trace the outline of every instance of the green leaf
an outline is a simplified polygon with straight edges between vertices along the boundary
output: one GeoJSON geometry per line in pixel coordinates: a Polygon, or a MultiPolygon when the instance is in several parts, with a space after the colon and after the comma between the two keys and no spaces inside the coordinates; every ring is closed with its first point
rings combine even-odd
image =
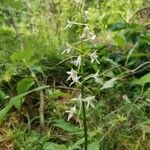
{"type": "Polygon", "coordinates": [[[130,58],[135,58],[146,57],[148,55],[145,53],[139,52],[141,53],[135,53],[131,54],[130,58]]]}
{"type": "Polygon", "coordinates": [[[144,96],[148,97],[149,99],[150,97],[150,88],[148,88],[147,91],[144,92],[144,96]]]}
{"type": "Polygon", "coordinates": [[[71,146],[67,149],[69,150],[72,150],[79,149],[79,146],[84,143],[84,138],[80,139],[71,146]]]}
{"type": "Polygon", "coordinates": [[[124,36],[122,34],[118,34],[116,35],[115,35],[114,39],[117,45],[121,47],[122,48],[124,48],[126,44],[126,40],[124,36]]]}
{"type": "Polygon", "coordinates": [[[10,8],[13,8],[17,10],[21,8],[22,7],[21,3],[22,2],[18,0],[10,1],[12,0],[7,0],[2,2],[3,6],[10,8]]]}
{"type": "Polygon", "coordinates": [[[79,128],[74,126],[68,122],[65,121],[61,119],[59,120],[54,121],[57,122],[53,125],[60,128],[66,131],[71,132],[79,132],[82,130],[80,129],[79,128]]]}
{"type": "Polygon", "coordinates": [[[107,89],[113,87],[117,79],[118,78],[113,78],[109,80],[104,83],[100,90],[107,89]]]}
{"type": "Polygon", "coordinates": [[[7,106],[1,110],[0,111],[0,125],[2,123],[5,118],[5,117],[11,108],[13,106],[9,103],[8,105],[7,103],[7,106]]]}
{"type": "Polygon", "coordinates": [[[0,91],[0,101],[3,100],[6,95],[5,94],[1,89],[0,91]]]}
{"type": "Polygon", "coordinates": [[[111,31],[118,31],[124,29],[128,27],[126,23],[116,22],[118,23],[115,23],[108,25],[107,29],[111,31]]]}
{"type": "Polygon", "coordinates": [[[48,94],[49,98],[53,99],[57,99],[58,97],[63,96],[70,97],[70,94],[62,92],[63,91],[58,90],[50,91],[49,89],[48,94]]]}
{"type": "Polygon", "coordinates": [[[6,107],[1,110],[0,111],[0,124],[3,122],[7,114],[10,110],[12,107],[16,105],[16,103],[19,103],[22,99],[24,97],[29,94],[33,92],[42,90],[50,86],[42,86],[40,87],[39,87],[30,91],[23,93],[10,99],[10,100],[6,106],[6,107]]]}
{"type": "Polygon", "coordinates": [[[138,42],[133,46],[134,47],[130,49],[127,55],[126,61],[125,63],[126,67],[130,58],[131,57],[138,46],[139,43],[138,42]]]}
{"type": "Polygon", "coordinates": [[[135,84],[143,86],[147,83],[150,83],[150,73],[149,73],[145,75],[141,77],[141,78],[134,81],[133,80],[133,84],[135,84]]]}
{"type": "Polygon", "coordinates": [[[11,55],[11,57],[10,57],[13,62],[19,61],[23,61],[23,60],[27,61],[30,60],[33,54],[33,50],[31,49],[26,49],[28,50],[18,51],[16,52],[11,55]]]}
{"type": "Polygon", "coordinates": [[[33,79],[31,78],[25,78],[23,79],[17,83],[17,93],[20,94],[21,94],[27,91],[27,89],[28,91],[30,87],[35,83],[33,79]]]}
{"type": "Polygon", "coordinates": [[[98,142],[94,142],[89,145],[88,146],[88,150],[99,150],[100,149],[99,146],[99,142],[97,141],[98,142]]]}
{"type": "MultiPolygon", "coordinates": [[[[23,79],[17,83],[17,93],[18,95],[23,93],[29,90],[30,87],[34,84],[34,80],[31,78],[25,78],[23,79]]],[[[18,101],[15,103],[15,107],[19,110],[20,109],[23,102],[24,102],[24,98],[21,99],[23,100],[18,101]]]]}
{"type": "Polygon", "coordinates": [[[45,150],[67,150],[67,147],[66,146],[62,144],[61,145],[54,143],[50,142],[46,142],[48,143],[45,143],[42,149],[45,150]]]}

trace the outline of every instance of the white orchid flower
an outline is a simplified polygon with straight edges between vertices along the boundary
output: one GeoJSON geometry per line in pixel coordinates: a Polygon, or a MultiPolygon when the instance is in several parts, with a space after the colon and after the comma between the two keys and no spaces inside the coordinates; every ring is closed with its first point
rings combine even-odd
{"type": "Polygon", "coordinates": [[[96,39],[96,35],[95,34],[91,36],[90,39],[92,41],[94,41],[96,39]]]}
{"type": "Polygon", "coordinates": [[[72,27],[73,23],[69,20],[67,20],[67,26],[65,28],[67,29],[72,27]]]}
{"type": "Polygon", "coordinates": [[[76,101],[82,101],[83,97],[82,99],[81,94],[80,94],[76,97],[71,99],[71,100],[76,101]]]}
{"type": "Polygon", "coordinates": [[[71,61],[71,63],[75,65],[77,68],[78,66],[78,70],[80,68],[81,64],[81,55],[79,55],[75,61],[71,61]]]}
{"type": "Polygon", "coordinates": [[[103,83],[99,77],[99,70],[91,77],[93,77],[96,83],[100,83],[103,84],[103,83]]]}
{"type": "Polygon", "coordinates": [[[66,53],[70,53],[70,52],[72,48],[70,44],[66,42],[66,48],[62,53],[62,54],[66,53]]]}
{"type": "Polygon", "coordinates": [[[95,60],[99,65],[100,63],[97,58],[98,58],[97,53],[96,55],[96,51],[90,54],[91,62],[92,64],[95,60]]]}
{"type": "Polygon", "coordinates": [[[122,97],[124,101],[125,99],[126,103],[131,103],[131,101],[129,99],[127,95],[123,95],[122,97]]]}
{"type": "Polygon", "coordinates": [[[79,82],[79,78],[81,77],[78,77],[77,72],[75,70],[71,69],[71,71],[69,71],[66,73],[70,75],[67,80],[67,81],[71,79],[73,82],[69,85],[73,85],[71,84],[79,82]]]}
{"type": "Polygon", "coordinates": [[[84,29],[84,30],[81,36],[80,35],[80,39],[84,39],[84,40],[93,42],[96,38],[96,34],[95,34],[92,32],[90,30],[88,26],[87,25],[84,29]]]}
{"type": "Polygon", "coordinates": [[[76,112],[76,106],[73,107],[69,109],[71,110],[65,112],[69,113],[68,117],[68,121],[71,119],[76,112]]]}
{"type": "Polygon", "coordinates": [[[92,108],[96,108],[95,107],[93,103],[94,99],[95,101],[95,96],[90,96],[84,99],[84,100],[87,104],[87,109],[88,109],[90,105],[92,108]]]}
{"type": "Polygon", "coordinates": [[[80,108],[81,109],[83,99],[84,100],[81,96],[81,94],[79,94],[78,97],[73,98],[71,99],[72,101],[79,102],[80,108]]]}
{"type": "Polygon", "coordinates": [[[85,9],[84,14],[85,19],[88,19],[89,17],[89,12],[90,11],[86,10],[85,9]]]}
{"type": "Polygon", "coordinates": [[[81,34],[80,39],[85,39],[83,38],[88,39],[90,37],[91,33],[89,29],[90,28],[86,26],[83,31],[82,36],[81,34]]]}

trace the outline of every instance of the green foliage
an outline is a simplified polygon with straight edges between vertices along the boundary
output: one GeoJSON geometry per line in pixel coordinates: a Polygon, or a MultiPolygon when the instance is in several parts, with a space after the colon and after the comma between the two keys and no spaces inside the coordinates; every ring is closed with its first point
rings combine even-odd
{"type": "Polygon", "coordinates": [[[48,144],[48,142],[43,145],[43,150],[57,150],[55,149],[63,150],[67,150],[67,147],[64,145],[60,145],[55,143],[49,142],[48,144]]]}
{"type": "Polygon", "coordinates": [[[101,88],[101,90],[106,89],[113,87],[117,79],[118,78],[113,78],[105,82],[101,88]]]}
{"type": "Polygon", "coordinates": [[[59,90],[55,90],[53,91],[48,91],[48,95],[50,99],[55,99],[55,100],[62,96],[62,97],[65,96],[71,97],[70,96],[70,95],[71,94],[62,92],[59,90]]]}
{"type": "Polygon", "coordinates": [[[19,109],[20,107],[20,103],[22,103],[22,98],[23,98],[27,95],[33,92],[41,90],[48,87],[49,86],[43,86],[45,87],[41,87],[25,92],[20,94],[16,96],[11,98],[6,106],[7,107],[5,107],[1,110],[0,111],[0,124],[3,122],[7,114],[13,106],[14,107],[15,107],[19,109]]]}
{"type": "Polygon", "coordinates": [[[88,148],[90,150],[99,150],[100,149],[99,146],[99,142],[94,142],[90,144],[88,148]]]}
{"type": "Polygon", "coordinates": [[[2,101],[6,95],[5,94],[1,89],[0,91],[0,101],[2,101]]]}
{"type": "MultiPolygon", "coordinates": [[[[34,86],[34,82],[32,78],[26,78],[24,79],[23,79],[17,83],[17,92],[18,96],[20,94],[22,94],[28,91],[29,89],[29,87],[30,89],[33,84],[34,86]]],[[[20,109],[23,102],[24,102],[25,98],[21,98],[23,99],[17,102],[19,103],[15,103],[14,107],[15,106],[18,110],[20,109]]]]}
{"type": "Polygon", "coordinates": [[[74,133],[81,132],[81,129],[78,128],[74,126],[69,123],[64,121],[65,120],[57,120],[54,122],[57,122],[53,125],[55,126],[64,130],[64,131],[73,132],[74,133]]]}
{"type": "MultiPolygon", "coordinates": [[[[149,138],[149,123],[150,75],[149,71],[150,67],[150,49],[149,16],[147,19],[148,9],[141,10],[146,7],[149,0],[131,0],[126,1],[122,0],[118,1],[114,0],[89,0],[85,1],[71,0],[49,0],[45,1],[41,0],[27,0],[23,1],[17,0],[1,0],[0,3],[0,109],[0,122],[5,131],[13,130],[14,134],[10,137],[15,149],[36,150],[56,149],[61,150],[78,150],[83,149],[84,141],[82,134],[83,124],[80,110],[68,123],[66,111],[73,105],[72,97],[78,97],[81,91],[73,85],[69,87],[70,83],[66,81],[67,77],[67,71],[71,68],[75,68],[71,62],[75,60],[78,53],[85,54],[85,63],[84,68],[85,76],[91,74],[87,78],[85,86],[85,91],[86,95],[95,95],[95,109],[89,109],[87,113],[89,144],[88,150],[123,149],[128,150],[141,149],[150,149],[148,140],[149,138]],[[39,101],[42,97],[44,100],[45,108],[44,112],[46,126],[44,132],[39,132],[39,101]],[[89,52],[97,52],[99,64],[92,64],[89,59],[89,52]],[[89,28],[89,32],[97,36],[92,42],[84,37],[87,33],[84,33],[85,26],[89,28]],[[101,83],[95,83],[91,76],[95,74],[99,70],[99,76],[101,83]],[[17,125],[13,119],[15,111],[19,114],[21,119],[17,125]],[[71,48],[71,53],[62,53],[67,47],[66,41],[71,48]],[[5,130],[6,118],[9,125],[5,130]]],[[[5,150],[0,143],[0,148],[5,150]]]]}
{"type": "Polygon", "coordinates": [[[140,85],[143,86],[147,83],[150,83],[150,73],[147,74],[143,76],[139,79],[138,78],[135,82],[134,80],[134,84],[140,85]]]}
{"type": "Polygon", "coordinates": [[[17,83],[17,93],[20,94],[21,94],[27,91],[27,89],[28,91],[30,87],[34,84],[34,80],[31,78],[25,78],[23,79],[17,83]]]}
{"type": "Polygon", "coordinates": [[[150,97],[150,88],[148,88],[146,92],[145,90],[144,96],[148,97],[149,99],[150,97]]]}

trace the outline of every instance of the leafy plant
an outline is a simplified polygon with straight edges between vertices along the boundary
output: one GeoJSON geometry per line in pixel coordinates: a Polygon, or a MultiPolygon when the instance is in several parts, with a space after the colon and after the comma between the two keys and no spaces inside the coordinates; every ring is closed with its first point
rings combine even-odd
{"type": "Polygon", "coordinates": [[[149,107],[150,91],[149,87],[150,81],[149,76],[150,63],[149,42],[150,38],[149,29],[149,8],[147,0],[118,1],[114,0],[97,1],[65,0],[49,0],[45,1],[41,0],[28,0],[22,1],[0,0],[0,104],[0,120],[1,126],[0,149],[7,149],[9,143],[13,149],[30,149],[41,150],[50,149],[79,150],[84,148],[89,150],[108,149],[123,149],[127,150],[138,149],[150,149],[149,144],[149,107]]]}

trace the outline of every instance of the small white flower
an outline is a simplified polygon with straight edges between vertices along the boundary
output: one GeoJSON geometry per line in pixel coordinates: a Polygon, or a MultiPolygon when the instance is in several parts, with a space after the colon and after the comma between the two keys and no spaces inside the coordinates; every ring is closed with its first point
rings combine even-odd
{"type": "Polygon", "coordinates": [[[87,104],[87,108],[88,110],[89,106],[93,107],[94,109],[95,107],[93,103],[94,99],[95,101],[95,96],[91,96],[84,99],[84,100],[87,104]]]}
{"type": "Polygon", "coordinates": [[[95,60],[99,65],[100,63],[97,58],[98,58],[97,53],[96,55],[96,51],[94,52],[91,54],[90,53],[91,62],[92,64],[95,60]]]}
{"type": "Polygon", "coordinates": [[[96,83],[100,83],[103,84],[103,83],[99,77],[99,69],[92,77],[94,78],[96,83]]]}
{"type": "Polygon", "coordinates": [[[148,98],[145,100],[148,102],[150,102],[150,99],[148,98]]]}
{"type": "Polygon", "coordinates": [[[75,106],[71,108],[70,107],[70,111],[65,111],[70,114],[68,116],[68,121],[71,119],[76,112],[76,106],[75,106]]]}
{"type": "Polygon", "coordinates": [[[125,99],[126,103],[131,103],[127,95],[123,95],[122,97],[124,101],[125,99]]]}
{"type": "Polygon", "coordinates": [[[81,102],[82,100],[81,94],[80,93],[77,97],[70,99],[73,101],[77,101],[81,102]]]}
{"type": "Polygon", "coordinates": [[[72,48],[69,44],[69,43],[66,42],[66,48],[62,53],[62,54],[66,53],[70,53],[70,52],[72,48]]]}
{"type": "Polygon", "coordinates": [[[67,24],[66,29],[71,28],[73,24],[70,20],[67,20],[67,24]]]}
{"type": "Polygon", "coordinates": [[[3,98],[4,99],[9,99],[11,97],[8,95],[3,98]]]}
{"type": "Polygon", "coordinates": [[[90,14],[89,13],[88,10],[85,10],[84,13],[86,15],[90,14]]]}
{"type": "Polygon", "coordinates": [[[79,78],[81,77],[78,77],[77,72],[75,70],[71,69],[71,71],[69,71],[66,73],[70,75],[67,80],[67,81],[71,79],[73,82],[69,85],[73,85],[71,84],[79,82],[79,78]]]}
{"type": "Polygon", "coordinates": [[[82,99],[81,94],[79,94],[78,97],[73,98],[70,100],[77,102],[79,102],[80,106],[82,105],[83,97],[82,99]]]}
{"type": "Polygon", "coordinates": [[[89,14],[88,10],[85,10],[84,13],[84,18],[87,20],[89,18],[89,14]]]}
{"type": "Polygon", "coordinates": [[[81,96],[81,94],[80,94],[76,97],[71,99],[71,101],[77,102],[79,105],[79,115],[81,113],[82,107],[82,103],[84,100],[81,96]]]}
{"type": "Polygon", "coordinates": [[[91,35],[91,33],[88,26],[86,26],[83,31],[82,36],[81,34],[80,39],[87,38],[91,35]]]}
{"type": "Polygon", "coordinates": [[[96,35],[92,32],[90,30],[88,26],[86,26],[83,31],[82,35],[80,37],[81,41],[83,38],[84,40],[93,42],[96,38],[96,35]]]}
{"type": "Polygon", "coordinates": [[[94,41],[96,39],[96,35],[95,34],[91,36],[90,39],[92,41],[94,41]]]}
{"type": "Polygon", "coordinates": [[[75,65],[76,67],[80,68],[81,64],[81,55],[79,55],[75,61],[71,61],[71,63],[75,65]]]}

